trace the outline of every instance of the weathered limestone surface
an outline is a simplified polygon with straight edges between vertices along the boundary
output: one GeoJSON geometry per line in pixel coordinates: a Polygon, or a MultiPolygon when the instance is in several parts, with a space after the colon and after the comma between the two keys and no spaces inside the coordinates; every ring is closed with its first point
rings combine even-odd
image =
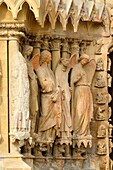
{"type": "Polygon", "coordinates": [[[8,66],[7,50],[7,41],[4,39],[0,39],[0,51],[1,49],[0,57],[1,67],[0,65],[1,69],[0,88],[0,125],[1,123],[0,128],[0,149],[1,153],[7,153],[8,151],[9,144],[8,143],[8,85],[7,83],[8,79],[7,64],[8,66]]]}
{"type": "Polygon", "coordinates": [[[112,114],[113,106],[113,89],[112,85],[113,69],[113,42],[112,38],[113,32],[113,2],[110,0],[61,0],[1,0],[0,3],[0,168],[7,170],[31,170],[44,170],[48,169],[69,170],[75,169],[82,170],[112,170],[113,150],[113,118],[112,114]]]}
{"type": "Polygon", "coordinates": [[[4,154],[2,155],[1,153],[0,158],[0,169],[3,170],[15,170],[13,169],[18,170],[31,170],[31,166],[30,168],[26,163],[23,162],[21,156],[22,158],[22,156],[15,154],[17,155],[13,154],[4,154]]]}

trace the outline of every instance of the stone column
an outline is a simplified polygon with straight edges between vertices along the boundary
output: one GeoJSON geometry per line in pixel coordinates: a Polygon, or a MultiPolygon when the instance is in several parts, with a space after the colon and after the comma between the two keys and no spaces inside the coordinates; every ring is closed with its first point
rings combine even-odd
{"type": "MultiPolygon", "coordinates": [[[[7,48],[7,38],[5,38],[5,37],[1,35],[1,31],[0,33],[0,69],[1,73],[0,80],[0,151],[2,154],[10,152],[9,151],[8,134],[8,114],[9,110],[8,105],[8,94],[9,96],[8,91],[8,60],[7,51],[8,53],[7,48]]],[[[5,33],[3,32],[2,32],[3,34],[5,33]]]]}
{"type": "Polygon", "coordinates": [[[34,47],[32,56],[33,56],[37,54],[41,55],[40,54],[41,42],[39,39],[36,39],[35,43],[33,47],[34,47]]]}
{"type": "Polygon", "coordinates": [[[49,45],[49,37],[45,37],[42,39],[42,43],[41,48],[43,50],[48,50],[49,51],[50,50],[49,45]]]}
{"type": "Polygon", "coordinates": [[[9,126],[10,134],[10,152],[13,153],[19,153],[19,152],[18,144],[14,143],[13,142],[12,136],[13,124],[14,123],[13,120],[12,109],[11,100],[12,102],[11,97],[12,99],[11,92],[11,88],[12,90],[11,84],[12,82],[10,81],[11,79],[11,67],[12,57],[15,49],[16,51],[19,50],[19,41],[17,37],[9,37],[8,46],[9,55],[8,53],[9,57],[9,97],[10,98],[9,103],[9,118],[10,128],[9,126]]]}
{"type": "Polygon", "coordinates": [[[60,59],[60,48],[61,40],[59,39],[54,39],[52,42],[51,46],[52,56],[52,69],[54,73],[56,68],[56,67],[60,59]]]}
{"type": "MultiPolygon", "coordinates": [[[[11,100],[11,96],[10,77],[10,69],[11,71],[10,63],[14,61],[11,61],[11,57],[14,50],[15,52],[15,47],[17,47],[18,42],[18,38],[16,38],[17,34],[20,35],[20,32],[17,33],[17,29],[16,32],[12,29],[12,25],[14,29],[14,24],[8,24],[6,23],[4,28],[4,23],[2,31],[0,28],[0,67],[1,66],[0,70],[2,74],[2,78],[0,80],[0,123],[0,129],[1,139],[0,146],[0,150],[2,154],[0,154],[0,168],[8,170],[9,169],[16,169],[18,166],[20,170],[25,169],[31,170],[31,169],[27,164],[23,162],[22,157],[18,152],[17,153],[14,145],[13,145],[11,140],[10,139],[10,132],[12,125],[11,106],[10,104],[11,100]],[[11,36],[12,34],[13,36],[13,37],[11,36]]],[[[1,29],[2,28],[1,23],[0,27],[1,29]]]]}
{"type": "Polygon", "coordinates": [[[65,40],[62,46],[63,46],[62,49],[62,58],[69,58],[70,57],[69,52],[69,47],[68,42],[69,41],[65,40]]]}

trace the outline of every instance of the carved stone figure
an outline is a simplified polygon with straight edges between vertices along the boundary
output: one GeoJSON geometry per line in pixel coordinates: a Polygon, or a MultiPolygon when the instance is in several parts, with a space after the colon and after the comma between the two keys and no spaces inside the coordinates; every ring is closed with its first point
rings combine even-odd
{"type": "Polygon", "coordinates": [[[53,145],[55,138],[57,134],[57,131],[60,126],[61,120],[61,103],[60,99],[61,99],[60,95],[60,91],[56,87],[55,77],[52,71],[48,65],[50,63],[51,59],[51,54],[49,51],[45,50],[41,53],[40,62],[40,66],[35,65],[35,68],[41,90],[41,115],[39,120],[39,124],[38,133],[37,142],[39,145],[41,151],[47,151],[47,154],[50,154],[52,145],[53,145]]]}
{"type": "Polygon", "coordinates": [[[105,155],[107,151],[106,143],[103,141],[99,141],[97,144],[97,154],[100,155],[105,155]]]}
{"type": "Polygon", "coordinates": [[[32,53],[33,49],[33,47],[29,45],[25,45],[23,49],[23,54],[25,58],[27,63],[28,73],[29,80],[30,90],[30,98],[29,102],[30,116],[30,124],[29,122],[31,136],[33,136],[35,131],[36,121],[36,117],[38,113],[38,89],[37,78],[35,73],[33,69],[33,67],[30,61],[30,54],[32,53]]]}
{"type": "Polygon", "coordinates": [[[96,112],[95,119],[100,121],[101,120],[105,120],[105,108],[101,106],[99,106],[96,108],[96,112]]]}
{"type": "Polygon", "coordinates": [[[90,129],[89,126],[91,119],[93,116],[93,101],[91,92],[90,87],[92,80],[96,67],[96,65],[95,60],[90,60],[88,55],[84,54],[79,58],[79,61],[74,67],[72,71],[71,78],[72,96],[72,118],[73,136],[73,147],[76,143],[76,139],[77,140],[84,144],[86,148],[87,139],[89,143],[89,137],[91,141],[90,129]],[[87,77],[90,76],[90,78],[87,77]],[[90,69],[90,73],[89,71],[90,69]]]}
{"type": "Polygon", "coordinates": [[[68,80],[68,70],[69,72],[68,67],[69,60],[70,59],[62,57],[64,58],[61,58],[59,63],[57,67],[55,72],[56,80],[56,84],[59,88],[60,86],[61,92],[61,110],[62,108],[61,117],[61,123],[58,139],[61,145],[64,144],[66,144],[67,145],[72,143],[71,139],[72,123],[70,112],[70,104],[71,94],[69,85],[68,80]]]}
{"type": "Polygon", "coordinates": [[[97,92],[95,100],[96,100],[96,103],[101,104],[105,104],[106,102],[106,96],[103,96],[105,95],[101,92],[97,92]]]}
{"type": "Polygon", "coordinates": [[[102,58],[98,58],[96,65],[96,70],[99,71],[103,71],[104,70],[104,66],[103,59],[102,58]]]}
{"type": "Polygon", "coordinates": [[[101,54],[102,52],[101,51],[103,44],[104,46],[103,39],[101,39],[97,41],[96,44],[96,50],[95,54],[101,54]]]}
{"type": "Polygon", "coordinates": [[[105,125],[101,124],[103,125],[101,125],[98,127],[97,136],[99,138],[105,138],[106,136],[106,129],[105,125]]]}
{"type": "Polygon", "coordinates": [[[95,85],[95,87],[101,88],[105,87],[105,81],[101,73],[97,74],[95,85]]]}
{"type": "Polygon", "coordinates": [[[15,48],[14,53],[12,57],[11,70],[11,103],[12,109],[13,123],[13,127],[12,132],[11,132],[14,138],[14,139],[23,140],[29,138],[30,135],[29,122],[29,85],[28,73],[26,60],[25,59],[21,53],[19,51],[18,46],[15,46],[15,48]]]}

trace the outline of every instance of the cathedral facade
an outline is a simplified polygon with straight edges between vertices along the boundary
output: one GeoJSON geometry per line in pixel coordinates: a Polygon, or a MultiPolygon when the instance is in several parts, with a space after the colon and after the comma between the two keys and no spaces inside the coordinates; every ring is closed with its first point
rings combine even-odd
{"type": "Polygon", "coordinates": [[[93,170],[113,170],[113,80],[113,23],[113,2],[110,0],[0,0],[0,154],[0,170],[7,170],[11,169],[18,170],[93,170]]]}

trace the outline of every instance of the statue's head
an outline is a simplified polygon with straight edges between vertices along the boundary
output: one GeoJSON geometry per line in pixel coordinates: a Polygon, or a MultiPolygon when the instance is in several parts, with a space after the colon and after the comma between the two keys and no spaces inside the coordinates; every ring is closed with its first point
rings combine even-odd
{"type": "Polygon", "coordinates": [[[49,51],[45,50],[41,52],[40,64],[41,66],[44,62],[49,63],[50,63],[51,59],[51,53],[49,51]]]}
{"type": "Polygon", "coordinates": [[[23,49],[23,54],[24,56],[28,56],[32,53],[33,49],[33,47],[29,45],[25,45],[23,49]]]}
{"type": "Polygon", "coordinates": [[[86,54],[82,54],[79,59],[79,60],[83,66],[84,65],[87,64],[90,60],[89,56],[86,54]]]}
{"type": "Polygon", "coordinates": [[[69,62],[69,58],[65,57],[63,57],[61,58],[61,62],[66,68],[68,66],[69,62]]]}

